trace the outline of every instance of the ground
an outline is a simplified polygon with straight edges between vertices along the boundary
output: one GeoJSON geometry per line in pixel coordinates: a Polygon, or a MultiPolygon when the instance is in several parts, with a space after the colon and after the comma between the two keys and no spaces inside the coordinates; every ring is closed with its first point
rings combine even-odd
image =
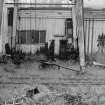
{"type": "MultiPolygon", "coordinates": [[[[10,98],[10,99],[14,97],[22,97],[26,95],[26,91],[29,89],[33,89],[36,87],[38,88],[40,92],[39,96],[37,95],[34,96],[34,99],[31,99],[31,102],[37,98],[38,101],[42,96],[50,95],[54,99],[53,95],[55,95],[57,97],[52,103],[56,101],[55,105],[63,105],[67,105],[63,103],[62,104],[64,98],[58,97],[59,96],[65,94],[65,93],[71,95],[76,96],[81,95],[82,98],[84,103],[93,105],[95,103],[105,104],[105,70],[104,68],[92,65],[87,65],[84,73],[82,74],[81,74],[77,72],[62,68],[58,69],[58,67],[57,66],[51,67],[41,68],[39,67],[40,63],[34,60],[33,62],[29,61],[23,63],[19,66],[12,64],[0,64],[0,95],[1,103],[10,98]]],[[[80,67],[78,63],[71,62],[70,60],[68,61],[55,60],[57,61],[55,63],[59,64],[63,66],[71,68],[78,71],[80,70],[80,67]]],[[[40,104],[43,105],[45,104],[40,104]]]]}

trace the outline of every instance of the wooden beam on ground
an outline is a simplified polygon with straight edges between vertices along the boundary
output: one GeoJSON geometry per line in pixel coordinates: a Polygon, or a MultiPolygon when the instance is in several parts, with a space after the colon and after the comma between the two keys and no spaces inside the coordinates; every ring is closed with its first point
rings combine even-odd
{"type": "Polygon", "coordinates": [[[41,60],[42,61],[38,61],[43,65],[51,65],[49,66],[53,65],[51,66],[57,66],[59,70],[61,68],[62,68],[73,71],[77,72],[81,71],[70,67],[63,66],[59,64],[47,61],[41,60]]]}
{"type": "Polygon", "coordinates": [[[105,64],[104,64],[97,62],[94,61],[93,63],[96,67],[97,66],[105,67],[105,64]]]}
{"type": "Polygon", "coordinates": [[[60,67],[65,69],[77,72],[81,71],[79,70],[77,70],[73,68],[63,66],[58,64],[54,64],[54,65],[59,67],[60,69],[60,67]]]}

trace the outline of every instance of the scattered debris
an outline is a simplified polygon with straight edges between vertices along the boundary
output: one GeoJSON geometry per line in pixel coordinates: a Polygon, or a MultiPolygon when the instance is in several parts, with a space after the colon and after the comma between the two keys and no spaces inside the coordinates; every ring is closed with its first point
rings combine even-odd
{"type": "Polygon", "coordinates": [[[31,98],[35,95],[39,93],[40,93],[38,89],[39,88],[35,88],[35,89],[28,90],[26,93],[26,97],[31,98]]]}
{"type": "Polygon", "coordinates": [[[100,66],[105,67],[105,64],[104,64],[97,62],[93,61],[93,64],[97,66],[100,66]]]}
{"type": "Polygon", "coordinates": [[[76,70],[73,68],[68,67],[60,65],[60,64],[55,63],[43,60],[39,61],[41,64],[39,66],[40,69],[44,68],[42,69],[44,69],[51,66],[51,67],[55,66],[59,68],[58,69],[59,71],[61,67],[62,68],[73,71],[77,72],[81,72],[81,70],[76,70]]]}

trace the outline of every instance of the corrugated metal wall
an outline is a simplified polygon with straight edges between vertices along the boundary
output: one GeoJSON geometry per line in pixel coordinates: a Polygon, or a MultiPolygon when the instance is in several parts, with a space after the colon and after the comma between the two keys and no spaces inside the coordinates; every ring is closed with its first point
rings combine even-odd
{"type": "MultiPolygon", "coordinates": [[[[71,11],[64,11],[58,10],[60,11],[48,10],[40,10],[36,11],[36,15],[34,10],[30,12],[30,9],[29,11],[25,10],[21,11],[20,12],[21,18],[22,16],[20,23],[20,30],[29,30],[30,28],[36,30],[34,29],[39,30],[39,29],[42,30],[47,30],[46,37],[46,41],[48,42],[55,37],[53,36],[55,35],[64,35],[65,33],[65,20],[66,18],[70,18],[72,15],[71,16],[71,11]],[[30,14],[31,12],[31,16],[30,14]]],[[[92,14],[85,12],[84,26],[85,38],[85,51],[87,54],[91,54],[96,53],[98,49],[97,44],[98,44],[97,41],[98,35],[101,35],[103,32],[105,35],[105,19],[102,15],[98,16],[93,16],[92,14]]],[[[31,50],[32,50],[33,53],[35,50],[35,49],[39,48],[40,45],[22,45],[22,50],[24,46],[25,48],[24,47],[25,51],[24,49],[25,52],[27,48],[27,52],[31,50]]]]}
{"type": "Polygon", "coordinates": [[[85,50],[87,54],[91,54],[96,53],[98,49],[97,44],[98,44],[97,39],[98,39],[98,35],[102,35],[103,32],[105,35],[105,19],[100,19],[102,18],[99,19],[91,18],[89,19],[85,19],[84,23],[84,27],[85,31],[84,29],[85,33],[85,50]]]}
{"type": "Polygon", "coordinates": [[[47,30],[46,37],[47,35],[46,41],[51,40],[53,37],[53,35],[64,35],[65,25],[65,19],[45,19],[47,18],[43,19],[44,18],[31,19],[23,18],[22,20],[21,18],[20,25],[19,29],[22,30],[47,30]]]}
{"type": "MultiPolygon", "coordinates": [[[[25,10],[27,11],[21,11],[20,13],[21,17],[23,17],[20,21],[20,25],[16,25],[20,27],[16,27],[21,29],[19,30],[26,29],[43,29],[41,30],[46,29],[47,31],[46,41],[48,41],[55,37],[53,36],[56,35],[64,35],[65,27],[65,19],[68,18],[72,18],[71,10],[63,11],[65,10],[40,10],[36,12],[39,12],[35,14],[35,10],[32,12],[25,10]],[[32,17],[30,20],[30,16],[32,17]],[[30,14],[31,12],[31,16],[30,14]],[[35,17],[36,16],[38,17],[35,17]]],[[[88,13],[85,11],[84,27],[85,37],[85,50],[87,54],[91,54],[97,52],[98,49],[97,44],[98,44],[97,41],[98,35],[102,34],[103,32],[105,35],[105,16],[104,16],[101,14],[97,16],[92,16],[92,14],[88,13]]],[[[5,6],[4,5],[3,12],[3,19],[2,24],[3,24],[1,28],[2,28],[2,32],[1,33],[3,37],[4,38],[1,38],[3,43],[9,42],[8,41],[7,36],[8,31],[7,20],[7,10],[5,6]]],[[[28,51],[32,50],[32,52],[34,52],[41,46],[39,45],[21,45],[21,49],[28,52],[28,51]]],[[[4,48],[4,45],[0,44],[3,48],[4,48]]],[[[2,49],[1,47],[0,49],[2,49]]]]}
{"type": "MultiPolygon", "coordinates": [[[[59,41],[57,37],[57,40],[55,38],[54,35],[62,36],[65,35],[65,19],[71,17],[71,11],[55,10],[57,11],[53,10],[36,10],[38,11],[32,10],[33,11],[27,10],[21,10],[20,13],[19,12],[21,18],[20,21],[18,21],[19,24],[17,28],[19,29],[17,30],[46,30],[46,42],[50,43],[50,40],[54,39],[56,40],[54,41],[59,41]]],[[[27,44],[22,44],[24,45],[19,45],[20,49],[22,49],[23,52],[30,52],[30,51],[34,53],[35,51],[36,53],[36,50],[40,48],[41,45],[42,47],[42,44],[35,44],[31,45],[27,44]]],[[[58,53],[58,49],[59,47],[57,43],[56,47],[57,47],[55,52],[58,53]]]]}

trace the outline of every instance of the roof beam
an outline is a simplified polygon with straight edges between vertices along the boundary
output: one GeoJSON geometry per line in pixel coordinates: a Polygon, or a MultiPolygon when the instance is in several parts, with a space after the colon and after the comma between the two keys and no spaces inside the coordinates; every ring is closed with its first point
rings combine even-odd
{"type": "Polygon", "coordinates": [[[32,2],[28,3],[20,3],[14,2],[16,3],[4,3],[7,4],[12,4],[16,5],[14,4],[21,5],[77,5],[74,3],[30,3],[32,2]]]}

